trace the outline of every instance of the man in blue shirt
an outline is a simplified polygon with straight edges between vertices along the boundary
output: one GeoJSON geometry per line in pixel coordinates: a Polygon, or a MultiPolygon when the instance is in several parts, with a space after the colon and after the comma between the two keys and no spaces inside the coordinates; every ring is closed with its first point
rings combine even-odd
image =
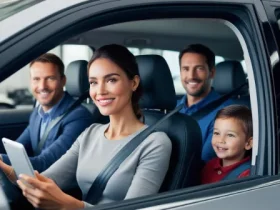
{"type": "MultiPolygon", "coordinates": [[[[30,158],[31,163],[34,169],[40,172],[45,170],[62,156],[71,146],[83,130],[93,123],[93,118],[90,112],[84,107],[80,105],[76,107],[57,123],[53,126],[47,136],[45,133],[51,122],[55,121],[67,111],[75,101],[68,93],[63,91],[66,82],[66,78],[64,72],[64,65],[60,58],[55,55],[50,53],[46,53],[41,56],[30,63],[30,71],[31,89],[35,98],[39,104],[31,114],[28,126],[16,141],[23,144],[30,158]],[[47,137],[42,141],[44,135],[47,137]]],[[[10,201],[15,199],[19,191],[10,183],[8,179],[15,181],[16,177],[13,169],[10,165],[10,160],[6,154],[0,154],[0,182],[10,201]]]]}
{"type": "MultiPolygon", "coordinates": [[[[194,44],[189,46],[180,52],[179,56],[180,68],[180,73],[181,81],[183,86],[186,91],[186,95],[182,99],[177,102],[177,106],[183,104],[185,105],[180,111],[180,113],[190,115],[196,112],[199,112],[199,110],[211,102],[216,100],[221,96],[211,87],[212,81],[215,75],[215,54],[207,47],[203,45],[199,44],[194,44]]],[[[211,143],[213,131],[214,121],[215,116],[218,110],[233,103],[230,99],[218,107],[213,111],[198,121],[200,127],[202,132],[203,147],[202,148],[202,160],[206,162],[215,157],[216,156],[211,143]]]]}

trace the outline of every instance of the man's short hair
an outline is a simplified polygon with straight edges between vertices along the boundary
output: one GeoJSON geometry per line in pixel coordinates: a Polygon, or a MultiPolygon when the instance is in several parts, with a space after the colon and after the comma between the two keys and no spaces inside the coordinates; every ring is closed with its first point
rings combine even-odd
{"type": "Polygon", "coordinates": [[[61,76],[63,77],[65,76],[64,71],[64,65],[62,61],[59,57],[54,54],[50,53],[46,53],[42,55],[32,61],[31,60],[30,67],[36,62],[46,63],[50,63],[56,66],[61,76]]]}
{"type": "Polygon", "coordinates": [[[212,70],[212,69],[215,65],[215,56],[214,52],[207,47],[201,44],[194,44],[190,45],[181,51],[179,55],[179,63],[181,67],[181,60],[184,54],[187,53],[195,53],[203,55],[206,59],[206,61],[210,71],[212,70]]]}
{"type": "Polygon", "coordinates": [[[215,120],[218,119],[223,119],[232,118],[238,120],[241,124],[245,133],[247,138],[253,137],[253,133],[252,116],[251,110],[247,107],[243,105],[230,105],[218,111],[217,116],[216,114],[215,120]]]}

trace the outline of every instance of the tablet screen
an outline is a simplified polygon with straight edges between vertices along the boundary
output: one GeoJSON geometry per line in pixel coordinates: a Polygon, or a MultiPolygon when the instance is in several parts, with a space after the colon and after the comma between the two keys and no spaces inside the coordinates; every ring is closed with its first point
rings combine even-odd
{"type": "Polygon", "coordinates": [[[33,168],[30,162],[29,158],[26,153],[24,146],[20,143],[10,140],[6,138],[2,138],[2,141],[5,149],[12,165],[15,171],[17,176],[20,174],[25,174],[30,176],[35,177],[33,168]]]}

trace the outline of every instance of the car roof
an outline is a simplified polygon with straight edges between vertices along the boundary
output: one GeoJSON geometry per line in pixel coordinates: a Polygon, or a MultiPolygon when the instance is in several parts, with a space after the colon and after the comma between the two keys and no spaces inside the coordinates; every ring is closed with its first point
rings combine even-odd
{"type": "Polygon", "coordinates": [[[134,21],[116,24],[89,31],[72,38],[66,41],[65,44],[78,44],[87,45],[96,48],[109,43],[114,43],[132,47],[143,48],[165,49],[166,50],[179,51],[187,45],[195,43],[200,43],[208,46],[218,55],[231,59],[238,60],[243,60],[243,52],[239,42],[234,32],[226,25],[225,21],[214,19],[178,18],[180,19],[166,19],[150,20],[134,21]]]}

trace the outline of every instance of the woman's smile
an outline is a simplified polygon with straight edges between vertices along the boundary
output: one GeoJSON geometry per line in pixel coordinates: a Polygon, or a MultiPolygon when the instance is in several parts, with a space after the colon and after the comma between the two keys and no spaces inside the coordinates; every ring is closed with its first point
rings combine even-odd
{"type": "Polygon", "coordinates": [[[101,106],[106,106],[112,104],[112,103],[114,100],[114,98],[108,98],[106,99],[97,99],[98,104],[101,106]]]}

